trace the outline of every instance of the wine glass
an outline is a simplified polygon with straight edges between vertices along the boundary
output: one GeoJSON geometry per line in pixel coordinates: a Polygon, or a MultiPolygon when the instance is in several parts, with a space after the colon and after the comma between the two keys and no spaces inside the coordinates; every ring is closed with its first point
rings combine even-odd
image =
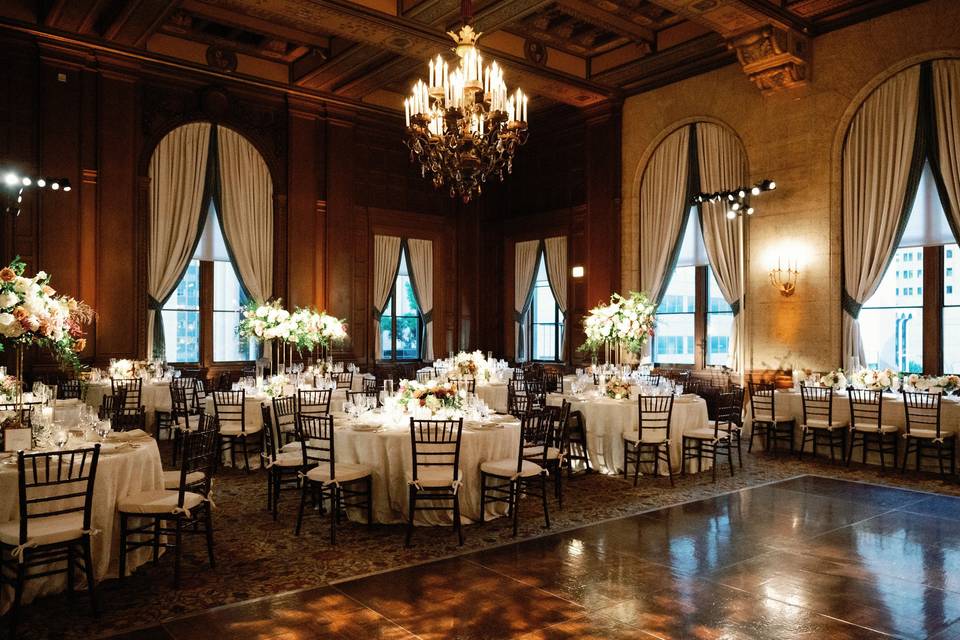
{"type": "Polygon", "coordinates": [[[55,445],[58,449],[62,449],[67,443],[69,439],[69,434],[66,430],[62,429],[56,429],[53,435],[53,441],[55,445]]]}
{"type": "Polygon", "coordinates": [[[97,422],[95,428],[96,434],[100,437],[101,443],[105,442],[107,435],[112,431],[112,425],[110,419],[105,419],[97,422]]]}

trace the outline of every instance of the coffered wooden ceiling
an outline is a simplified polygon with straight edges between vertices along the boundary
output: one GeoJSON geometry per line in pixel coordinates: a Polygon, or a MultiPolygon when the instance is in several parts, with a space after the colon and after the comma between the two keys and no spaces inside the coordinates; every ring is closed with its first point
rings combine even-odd
{"type": "MultiPolygon", "coordinates": [[[[736,61],[765,93],[806,82],[814,36],[921,0],[477,0],[474,4],[474,27],[485,34],[479,44],[506,68],[509,86],[521,85],[542,106],[557,103],[586,107],[675,81],[736,61]]],[[[250,76],[386,107],[398,107],[411,82],[424,74],[425,59],[440,53],[452,57],[447,31],[460,23],[459,0],[7,0],[0,4],[0,19],[49,31],[210,66],[235,75],[250,76]]]]}

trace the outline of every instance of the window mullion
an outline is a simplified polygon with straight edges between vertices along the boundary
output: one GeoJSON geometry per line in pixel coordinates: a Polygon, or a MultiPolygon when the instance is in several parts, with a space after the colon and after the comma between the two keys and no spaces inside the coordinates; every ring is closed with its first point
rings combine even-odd
{"type": "Polygon", "coordinates": [[[926,375],[939,375],[943,368],[943,303],[944,275],[943,246],[938,246],[924,247],[923,254],[923,329],[923,370],[926,375]]]}
{"type": "Polygon", "coordinates": [[[203,260],[199,262],[200,268],[200,287],[199,310],[200,332],[200,362],[205,367],[210,367],[213,363],[213,310],[214,288],[214,277],[213,262],[203,260]]]}

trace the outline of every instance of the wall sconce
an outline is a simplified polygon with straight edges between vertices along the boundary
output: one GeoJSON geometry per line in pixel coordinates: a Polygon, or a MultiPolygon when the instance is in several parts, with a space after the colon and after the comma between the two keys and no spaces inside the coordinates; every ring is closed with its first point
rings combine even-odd
{"type": "Polygon", "coordinates": [[[572,267],[571,272],[572,277],[576,279],[583,278],[585,273],[585,270],[583,266],[578,265],[572,267]]]}
{"type": "Polygon", "coordinates": [[[769,272],[770,283],[779,291],[782,296],[789,297],[795,293],[797,279],[799,274],[798,264],[794,263],[792,267],[789,263],[785,270],[782,266],[781,260],[778,257],[778,263],[777,267],[769,272]]]}

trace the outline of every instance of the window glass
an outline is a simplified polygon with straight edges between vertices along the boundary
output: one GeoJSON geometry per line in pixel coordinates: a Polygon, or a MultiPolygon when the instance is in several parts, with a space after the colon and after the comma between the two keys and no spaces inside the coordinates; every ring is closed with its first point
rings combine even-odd
{"type": "Polygon", "coordinates": [[[706,365],[729,366],[730,362],[730,339],[734,317],[732,309],[721,293],[712,269],[707,267],[707,338],[706,365]]]}
{"type": "Polygon", "coordinates": [[[878,289],[861,310],[859,322],[866,360],[862,365],[872,368],[887,368],[907,372],[922,372],[922,323],[923,300],[919,287],[923,279],[917,277],[915,270],[897,270],[897,265],[923,263],[923,247],[907,247],[898,249],[878,289]]]}
{"type": "Polygon", "coordinates": [[[960,339],[956,339],[960,334],[960,253],[958,245],[955,243],[944,246],[944,293],[943,300],[944,304],[943,315],[943,372],[948,373],[960,373],[960,339]]]}
{"type": "Polygon", "coordinates": [[[383,359],[408,360],[419,360],[421,347],[422,319],[409,268],[406,251],[402,249],[398,272],[392,295],[386,304],[380,325],[383,359]]]}
{"type": "Polygon", "coordinates": [[[213,265],[214,276],[213,325],[213,333],[214,361],[225,362],[254,360],[256,356],[256,341],[242,338],[237,334],[241,315],[239,310],[248,303],[248,299],[231,263],[227,261],[215,261],[213,265]]]}
{"type": "Polygon", "coordinates": [[[170,363],[187,363],[200,362],[200,263],[196,260],[192,260],[179,284],[162,309],[163,326],[165,343],[165,360],[170,363]]]}
{"type": "Polygon", "coordinates": [[[695,282],[696,266],[687,266],[675,268],[657,311],[657,326],[653,344],[653,358],[655,362],[674,364],[693,364],[694,360],[696,292],[695,282]]]}
{"type": "Polygon", "coordinates": [[[550,285],[545,256],[541,253],[534,283],[533,296],[531,304],[532,322],[533,331],[531,336],[533,360],[559,361],[562,349],[560,345],[562,338],[563,315],[559,308],[550,285]]]}

